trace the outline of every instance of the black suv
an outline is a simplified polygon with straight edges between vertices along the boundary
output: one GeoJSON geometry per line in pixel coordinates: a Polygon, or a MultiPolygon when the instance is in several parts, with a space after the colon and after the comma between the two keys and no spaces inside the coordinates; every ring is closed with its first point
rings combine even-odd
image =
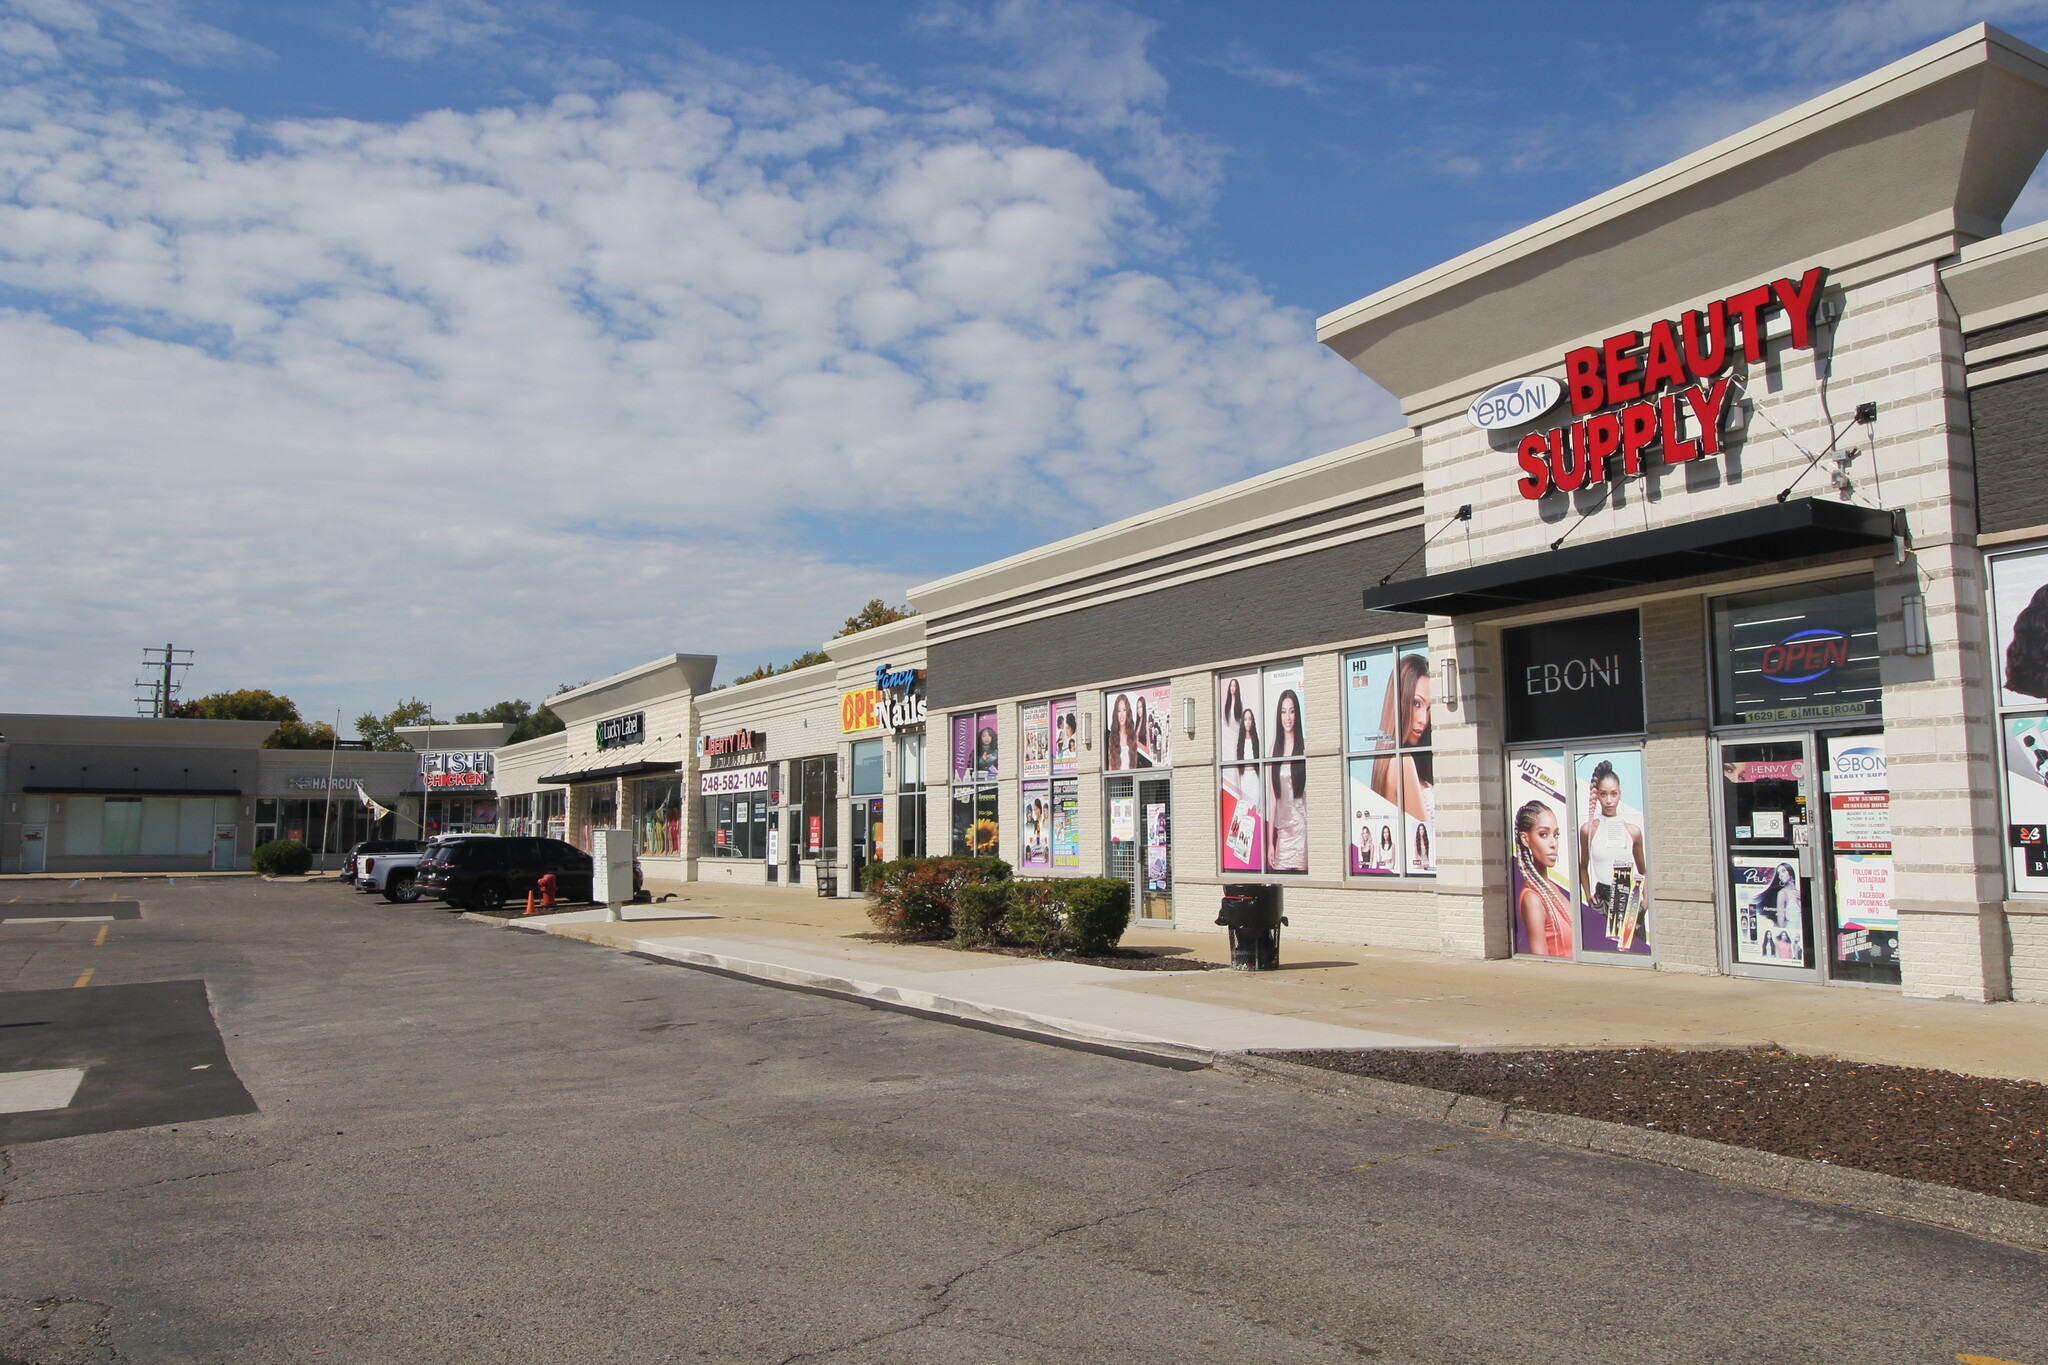
{"type": "Polygon", "coordinates": [[[359,871],[359,856],[392,853],[414,853],[420,851],[422,844],[419,839],[387,839],[360,842],[348,850],[341,874],[342,880],[352,884],[359,871]]]}
{"type": "MultiPolygon", "coordinates": [[[[522,901],[528,892],[537,892],[539,877],[553,872],[559,901],[589,901],[593,888],[593,858],[563,840],[529,837],[475,836],[436,840],[420,864],[418,884],[422,892],[455,907],[487,914],[501,910],[508,902],[522,901]]],[[[636,860],[634,876],[636,894],[641,887],[641,873],[636,860]]]]}

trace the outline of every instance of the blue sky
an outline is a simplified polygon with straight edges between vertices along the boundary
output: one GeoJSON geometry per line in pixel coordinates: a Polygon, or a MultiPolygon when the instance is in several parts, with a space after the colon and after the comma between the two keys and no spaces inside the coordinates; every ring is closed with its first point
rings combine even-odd
{"type": "MultiPolygon", "coordinates": [[[[593,677],[674,649],[719,653],[731,673],[814,644],[863,600],[1392,428],[1393,403],[1312,341],[1312,317],[1667,161],[1980,19],[2048,45],[2048,2],[1634,5],[962,2],[675,4],[508,0],[330,0],[316,4],[91,0],[0,0],[0,400],[12,416],[0,459],[13,513],[0,557],[0,710],[123,711],[140,648],[171,638],[198,651],[192,687],[270,686],[329,716],[420,695],[444,714],[593,677]]],[[[2031,186],[2008,225],[2048,214],[2048,197],[2031,186]]]]}

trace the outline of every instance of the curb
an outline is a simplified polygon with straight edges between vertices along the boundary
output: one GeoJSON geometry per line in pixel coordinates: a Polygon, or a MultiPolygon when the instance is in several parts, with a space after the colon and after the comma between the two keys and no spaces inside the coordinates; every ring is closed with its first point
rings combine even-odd
{"type": "Polygon", "coordinates": [[[1219,1055],[1214,1069],[1242,1077],[1275,1080],[1386,1112],[1468,1126],[1585,1151],[1636,1158],[1737,1183],[1904,1218],[2038,1250],[2048,1250],[2048,1208],[1936,1184],[1605,1121],[1522,1109],[1466,1095],[1344,1073],[1243,1053],[1219,1055]]]}
{"type": "Polygon", "coordinates": [[[637,941],[629,945],[604,944],[572,934],[463,911],[459,918],[498,927],[592,944],[647,959],[776,986],[804,991],[1053,1042],[1107,1050],[1135,1058],[1198,1068],[1212,1067],[1220,1056],[1216,1051],[1060,1018],[722,954],[637,941]]]}

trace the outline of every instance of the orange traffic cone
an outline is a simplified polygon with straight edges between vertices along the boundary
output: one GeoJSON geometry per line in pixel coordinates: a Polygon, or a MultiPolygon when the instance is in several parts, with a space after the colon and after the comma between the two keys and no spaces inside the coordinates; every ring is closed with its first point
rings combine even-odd
{"type": "Polygon", "coordinates": [[[534,894],[531,890],[527,893],[524,914],[531,915],[535,913],[534,900],[534,894]]]}

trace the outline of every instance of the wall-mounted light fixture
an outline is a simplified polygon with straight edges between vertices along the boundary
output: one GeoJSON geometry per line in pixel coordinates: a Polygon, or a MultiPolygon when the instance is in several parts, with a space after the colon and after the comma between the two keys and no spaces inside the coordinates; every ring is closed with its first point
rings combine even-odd
{"type": "Polygon", "coordinates": [[[1902,600],[1902,615],[1905,641],[1904,651],[1907,656],[1923,657],[1931,654],[1931,647],[1924,594],[1916,592],[1905,594],[1902,600]]]}
{"type": "Polygon", "coordinates": [[[1188,696],[1182,698],[1182,726],[1184,734],[1191,739],[1196,733],[1195,702],[1193,697],[1188,696]]]}
{"type": "Polygon", "coordinates": [[[1458,708],[1460,680],[1459,663],[1454,655],[1443,658],[1439,666],[1442,695],[1440,699],[1445,708],[1454,711],[1458,708]]]}
{"type": "Polygon", "coordinates": [[[1080,715],[1081,740],[1083,747],[1092,750],[1094,735],[1094,713],[1090,711],[1082,711],[1080,715]]]}

